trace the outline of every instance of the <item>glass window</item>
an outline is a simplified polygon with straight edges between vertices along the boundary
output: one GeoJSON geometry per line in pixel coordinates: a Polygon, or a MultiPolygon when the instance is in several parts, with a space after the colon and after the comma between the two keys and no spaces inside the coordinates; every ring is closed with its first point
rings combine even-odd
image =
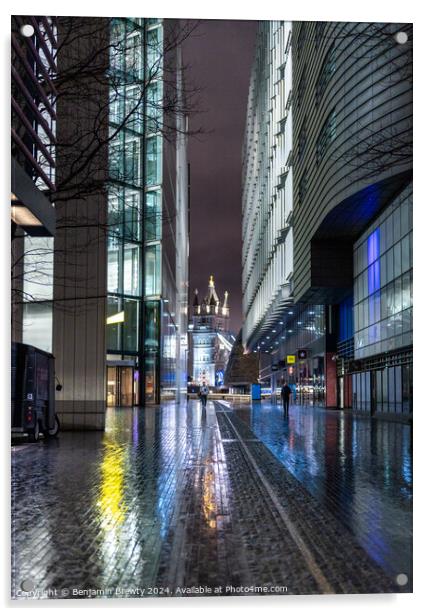
{"type": "Polygon", "coordinates": [[[121,342],[121,320],[122,316],[119,314],[122,312],[120,299],[116,297],[108,296],[107,301],[107,318],[118,315],[118,322],[107,324],[106,329],[107,327],[106,335],[107,339],[106,342],[108,351],[121,351],[122,347],[121,342]]]}
{"type": "Polygon", "coordinates": [[[23,301],[29,301],[48,300],[53,298],[53,238],[25,236],[24,245],[23,301]]]}
{"type": "Polygon", "coordinates": [[[124,299],[124,304],[124,347],[123,352],[136,352],[139,346],[138,331],[139,300],[124,299]]]}
{"type": "Polygon", "coordinates": [[[108,234],[111,236],[116,235],[120,235],[122,229],[123,211],[123,207],[122,200],[120,197],[120,188],[111,186],[109,191],[108,202],[108,234]]]}
{"type": "Polygon", "coordinates": [[[147,89],[146,125],[146,133],[154,133],[161,129],[162,113],[162,101],[161,82],[156,82],[149,85],[147,89]]]}
{"type": "Polygon", "coordinates": [[[402,203],[401,208],[401,235],[402,235],[406,234],[409,230],[409,210],[410,204],[408,199],[407,199],[402,203]]]}
{"type": "Polygon", "coordinates": [[[386,282],[386,254],[384,254],[380,257],[379,262],[379,267],[380,283],[382,287],[385,286],[386,282]]]}
{"type": "Polygon", "coordinates": [[[161,183],[162,173],[162,162],[161,158],[162,152],[161,141],[161,137],[158,136],[150,137],[146,140],[146,185],[156,185],[161,183]]]}
{"type": "Polygon", "coordinates": [[[391,214],[387,219],[386,224],[386,232],[387,236],[386,238],[387,242],[387,246],[388,248],[392,246],[394,242],[393,233],[393,219],[391,214]]]}
{"type": "Polygon", "coordinates": [[[162,223],[161,191],[157,190],[146,192],[146,202],[145,225],[145,238],[148,242],[161,239],[162,223]]]}
{"type": "Polygon", "coordinates": [[[394,281],[394,313],[399,313],[402,309],[402,281],[401,276],[394,281]]]}
{"type": "Polygon", "coordinates": [[[128,139],[124,146],[125,156],[125,167],[124,180],[132,184],[139,185],[141,177],[141,139],[138,137],[134,137],[128,136],[128,139]]]}
{"type": "Polygon", "coordinates": [[[400,207],[396,207],[393,213],[393,226],[394,236],[393,238],[394,242],[398,242],[401,238],[401,218],[400,207]]]}
{"type": "Polygon", "coordinates": [[[159,76],[162,68],[163,59],[162,38],[162,30],[159,26],[153,29],[147,31],[147,43],[146,47],[147,55],[147,79],[151,81],[159,76]]]}
{"type": "Polygon", "coordinates": [[[411,306],[410,302],[411,300],[410,294],[411,288],[410,290],[411,281],[410,272],[408,272],[403,275],[402,280],[402,308],[403,310],[411,306]]]}
{"type": "Polygon", "coordinates": [[[160,244],[150,246],[146,247],[145,254],[145,292],[146,296],[160,295],[161,291],[161,253],[160,244]]]}
{"type": "Polygon", "coordinates": [[[141,197],[139,191],[131,189],[124,189],[124,238],[134,241],[139,241],[141,236],[141,197]]]}
{"type": "Polygon", "coordinates": [[[394,269],[393,256],[394,258],[393,252],[393,248],[391,248],[387,253],[387,262],[386,260],[387,266],[387,280],[388,282],[394,279],[394,269]]]}
{"type": "Polygon", "coordinates": [[[22,337],[23,343],[31,345],[48,352],[52,352],[52,304],[43,302],[29,302],[24,304],[23,309],[23,332],[22,337]]]}
{"type": "Polygon", "coordinates": [[[123,276],[124,294],[129,295],[139,295],[140,291],[139,277],[140,263],[140,246],[136,244],[125,244],[124,249],[124,265],[123,267],[124,271],[123,276]]]}
{"type": "Polygon", "coordinates": [[[401,242],[397,242],[394,247],[394,278],[395,278],[401,275],[401,242]]]}
{"type": "Polygon", "coordinates": [[[120,245],[117,239],[110,237],[108,240],[108,254],[107,277],[107,282],[108,292],[115,293],[120,292],[119,285],[120,263],[120,245]]]}
{"type": "Polygon", "coordinates": [[[403,239],[401,243],[401,265],[402,271],[403,273],[407,271],[411,267],[409,255],[410,255],[409,243],[410,239],[410,233],[403,238],[403,239]]]}
{"type": "Polygon", "coordinates": [[[125,126],[126,128],[137,132],[142,132],[143,120],[144,112],[143,114],[144,100],[143,92],[140,86],[134,85],[126,87],[125,106],[124,112],[125,126]]]}
{"type": "Polygon", "coordinates": [[[125,49],[125,67],[127,71],[131,73],[138,79],[142,69],[143,50],[142,41],[142,34],[140,30],[134,30],[127,34],[125,49]]]}

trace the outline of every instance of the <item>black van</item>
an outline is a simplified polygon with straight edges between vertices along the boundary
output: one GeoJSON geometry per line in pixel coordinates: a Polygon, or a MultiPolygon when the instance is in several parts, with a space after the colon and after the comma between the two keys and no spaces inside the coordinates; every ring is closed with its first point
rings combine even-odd
{"type": "Polygon", "coordinates": [[[58,417],[55,411],[55,379],[54,356],[33,346],[21,343],[12,342],[11,379],[11,396],[12,400],[11,411],[11,423],[12,433],[27,433],[31,441],[38,441],[41,433],[46,437],[52,437],[58,434],[60,426],[58,417]]]}

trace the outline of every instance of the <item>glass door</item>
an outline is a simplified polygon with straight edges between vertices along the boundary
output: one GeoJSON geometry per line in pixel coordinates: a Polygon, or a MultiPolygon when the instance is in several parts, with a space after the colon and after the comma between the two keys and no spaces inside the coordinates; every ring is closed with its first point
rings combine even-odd
{"type": "Polygon", "coordinates": [[[106,402],[108,407],[117,406],[117,392],[118,388],[117,379],[117,367],[113,366],[107,366],[107,397],[106,402]]]}
{"type": "Polygon", "coordinates": [[[129,366],[125,367],[123,366],[118,368],[120,375],[120,406],[133,406],[133,368],[129,366]]]}
{"type": "Polygon", "coordinates": [[[129,407],[136,404],[137,396],[135,389],[138,385],[138,380],[134,378],[134,368],[131,366],[107,366],[107,393],[106,402],[108,407],[121,406],[129,407]]]}

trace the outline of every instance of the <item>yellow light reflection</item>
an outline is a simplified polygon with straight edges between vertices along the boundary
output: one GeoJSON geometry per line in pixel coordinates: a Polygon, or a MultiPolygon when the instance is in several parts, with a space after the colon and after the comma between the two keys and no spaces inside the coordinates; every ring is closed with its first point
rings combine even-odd
{"type": "Polygon", "coordinates": [[[210,528],[216,528],[216,514],[215,491],[215,478],[214,474],[212,470],[207,468],[204,473],[203,486],[203,509],[205,520],[207,524],[210,528]]]}
{"type": "Polygon", "coordinates": [[[122,505],[124,490],[124,473],[125,451],[118,445],[108,441],[105,445],[104,457],[101,466],[101,474],[100,497],[98,503],[101,514],[101,526],[106,530],[111,530],[121,524],[124,520],[124,510],[122,505]]]}

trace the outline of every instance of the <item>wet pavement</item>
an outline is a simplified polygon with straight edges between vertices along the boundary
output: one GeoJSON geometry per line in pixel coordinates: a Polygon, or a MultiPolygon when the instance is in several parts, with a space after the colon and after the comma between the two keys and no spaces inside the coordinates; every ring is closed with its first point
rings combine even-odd
{"type": "Polygon", "coordinates": [[[277,593],[285,594],[405,592],[411,590],[411,530],[412,480],[410,426],[361,418],[309,408],[292,407],[288,423],[282,419],[280,408],[265,404],[234,408],[223,402],[209,402],[205,415],[194,400],[187,407],[168,403],[161,408],[108,410],[106,433],[64,433],[52,441],[12,447],[12,596],[16,598],[52,598],[176,596],[277,593]]]}

